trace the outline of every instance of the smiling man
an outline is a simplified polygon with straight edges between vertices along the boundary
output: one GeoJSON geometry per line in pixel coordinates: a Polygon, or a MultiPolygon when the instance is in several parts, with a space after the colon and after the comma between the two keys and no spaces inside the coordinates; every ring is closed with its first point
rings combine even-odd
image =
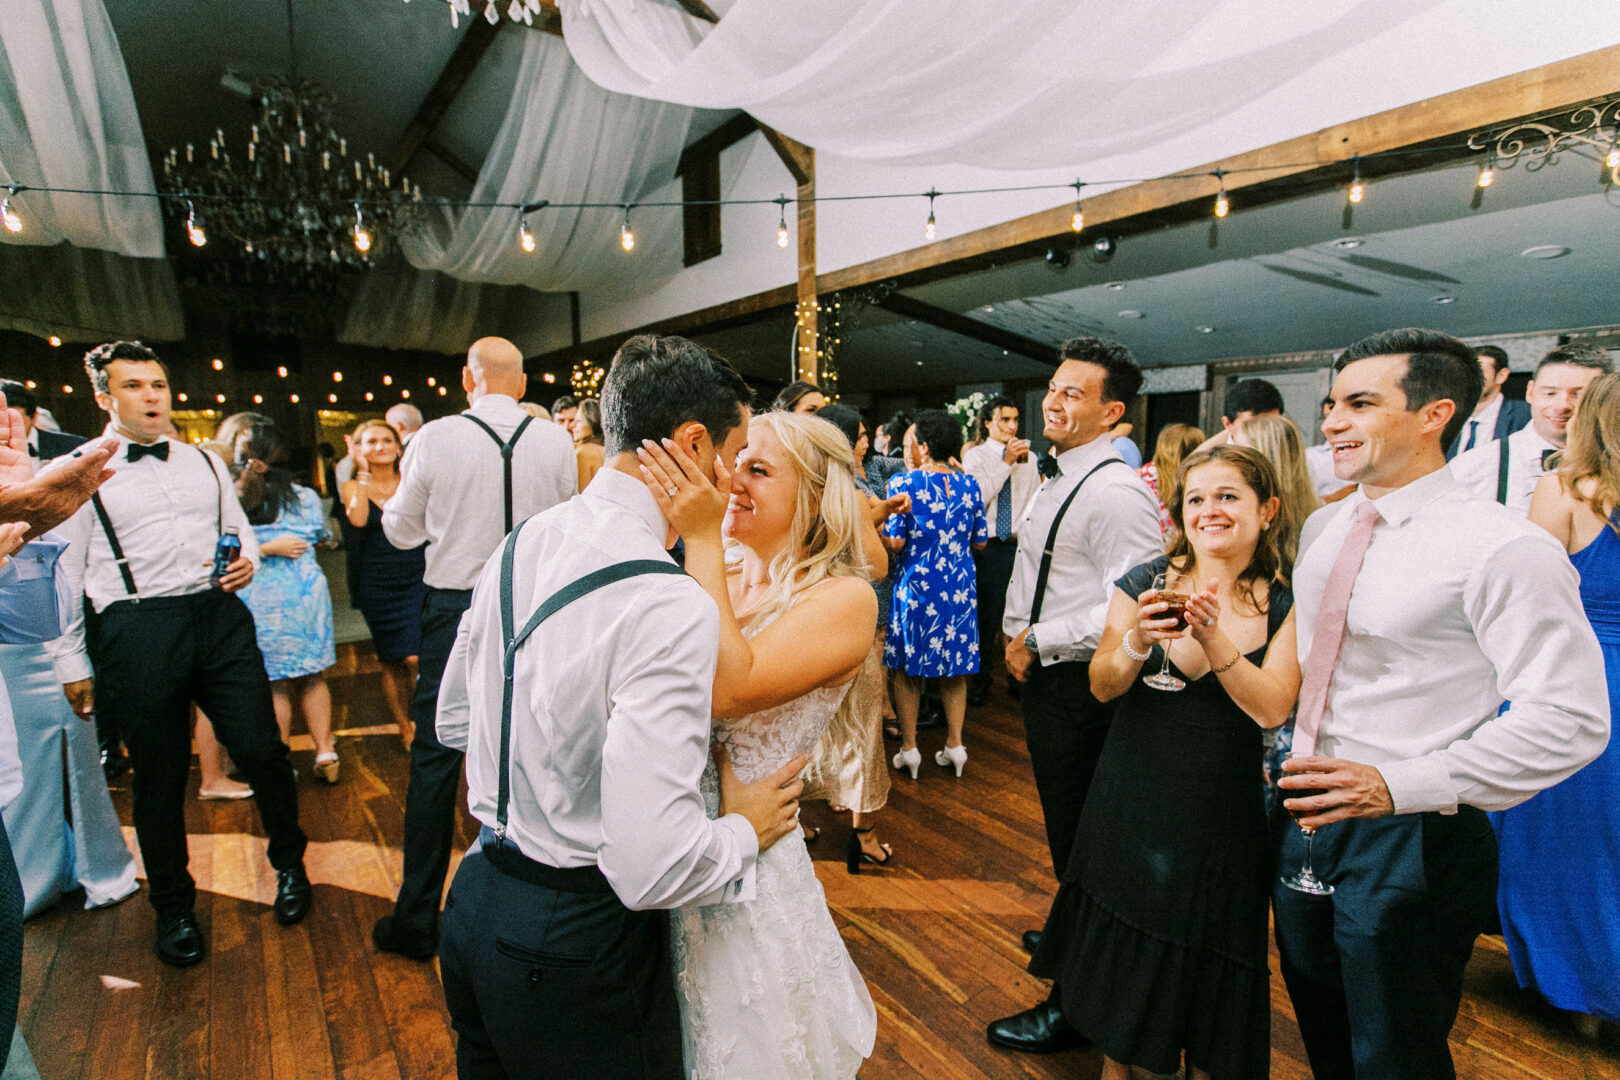
{"type": "MultiPolygon", "coordinates": [[[[1283,971],[1315,1076],[1321,1080],[1379,1077],[1454,1078],[1447,1038],[1459,1007],[1463,971],[1495,898],[1497,843],[1484,811],[1507,809],[1593,761],[1608,742],[1609,713],[1601,653],[1580,604],[1575,573],[1559,544],[1520,515],[1470,494],[1445,467],[1444,454],[1479,394],[1482,376],[1471,349],[1449,336],[1426,330],[1395,330],[1362,340],[1340,355],[1324,430],[1338,478],[1360,490],[1310,517],[1293,579],[1302,673],[1293,756],[1284,766],[1285,807],[1316,832],[1311,862],[1333,893],[1313,895],[1274,885],[1275,927],[1283,971]]],[[[1293,875],[1306,859],[1302,832],[1284,825],[1279,857],[1282,875],[1293,875]]]]}
{"type": "Polygon", "coordinates": [[[1551,455],[1566,446],[1568,425],[1587,386],[1600,375],[1612,369],[1607,351],[1595,346],[1577,342],[1552,350],[1539,362],[1527,392],[1531,421],[1529,426],[1465,452],[1453,459],[1450,468],[1457,481],[1473,491],[1527,516],[1535,485],[1546,472],[1551,455]]]}

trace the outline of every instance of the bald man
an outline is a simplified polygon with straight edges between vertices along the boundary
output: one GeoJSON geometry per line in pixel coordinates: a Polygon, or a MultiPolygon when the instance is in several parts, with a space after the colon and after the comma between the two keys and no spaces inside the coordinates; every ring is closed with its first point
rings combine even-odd
{"type": "Polygon", "coordinates": [[[424,419],[420,409],[407,403],[400,403],[389,408],[385,414],[385,420],[399,432],[402,446],[409,445],[414,435],[424,425],[424,419]]]}
{"type": "Polygon", "coordinates": [[[400,486],[383,513],[383,530],[393,546],[409,549],[427,543],[421,646],[412,712],[415,729],[406,806],[403,880],[394,913],[377,921],[372,936],[377,948],[424,960],[436,954],[439,906],[450,855],[463,754],[442,745],[436,735],[435,716],[439,686],[460,619],[470,604],[472,587],[487,560],[515,524],[574,495],[578,474],[572,441],[558,425],[536,422],[517,404],[527,386],[520,352],[509,340],[491,337],[478,340],[469,351],[461,380],[471,406],[460,414],[428,422],[413,437],[400,486]]]}

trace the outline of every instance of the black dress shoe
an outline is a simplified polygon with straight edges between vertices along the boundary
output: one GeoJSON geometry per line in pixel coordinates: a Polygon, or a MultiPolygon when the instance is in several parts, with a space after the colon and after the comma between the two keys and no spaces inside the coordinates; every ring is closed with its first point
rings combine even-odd
{"type": "Polygon", "coordinates": [[[120,776],[129,770],[130,764],[128,757],[120,748],[115,750],[103,750],[100,754],[101,765],[106,779],[110,781],[120,776]]]}
{"type": "Polygon", "coordinates": [[[1052,1053],[1085,1045],[1085,1040],[1067,1021],[1056,1004],[1048,1001],[1023,1012],[992,1022],[988,1027],[987,1036],[992,1044],[1028,1053],[1052,1053]]]}
{"type": "Polygon", "coordinates": [[[1027,930],[1022,935],[1021,940],[1022,946],[1026,952],[1033,954],[1039,946],[1043,934],[1043,930],[1027,930]]]}
{"type": "Polygon", "coordinates": [[[432,959],[437,953],[437,946],[431,935],[423,936],[411,933],[402,928],[396,916],[388,915],[379,919],[374,925],[372,936],[375,946],[380,950],[394,953],[418,960],[432,959]]]}
{"type": "Polygon", "coordinates": [[[275,919],[282,925],[292,925],[302,920],[310,910],[312,898],[312,887],[303,866],[277,872],[277,889],[274,904],[275,919]]]}
{"type": "Polygon", "coordinates": [[[186,967],[196,964],[205,957],[206,947],[193,912],[186,913],[159,919],[157,935],[154,947],[156,953],[163,962],[176,967],[186,967]]]}

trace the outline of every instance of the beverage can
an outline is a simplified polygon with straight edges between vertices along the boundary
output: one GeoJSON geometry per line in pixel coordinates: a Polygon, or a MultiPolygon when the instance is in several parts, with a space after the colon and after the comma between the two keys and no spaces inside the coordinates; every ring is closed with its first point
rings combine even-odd
{"type": "Polygon", "coordinates": [[[242,547],[237,528],[233,526],[225,529],[224,534],[220,536],[215,550],[212,572],[213,583],[217,587],[229,568],[240,556],[242,547]]]}

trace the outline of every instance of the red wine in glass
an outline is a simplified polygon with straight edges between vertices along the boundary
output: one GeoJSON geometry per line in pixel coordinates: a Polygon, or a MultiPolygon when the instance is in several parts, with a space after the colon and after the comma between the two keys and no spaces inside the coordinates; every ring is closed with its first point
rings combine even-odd
{"type": "Polygon", "coordinates": [[[1175,624],[1171,629],[1178,632],[1187,629],[1186,607],[1191,597],[1189,593],[1173,591],[1163,591],[1158,594],[1157,599],[1166,604],[1167,608],[1160,617],[1176,619],[1175,624]]]}
{"type": "MultiPolygon", "coordinates": [[[[1305,852],[1303,864],[1294,874],[1282,877],[1281,883],[1293,890],[1311,895],[1326,896],[1334,892],[1334,886],[1323,881],[1314,874],[1312,862],[1312,846],[1315,830],[1300,825],[1305,841],[1305,852]]],[[[1298,789],[1278,788],[1285,799],[1302,799],[1327,793],[1327,789],[1298,789]]],[[[1284,808],[1297,823],[1302,818],[1318,811],[1289,809],[1285,804],[1284,808]]]]}

